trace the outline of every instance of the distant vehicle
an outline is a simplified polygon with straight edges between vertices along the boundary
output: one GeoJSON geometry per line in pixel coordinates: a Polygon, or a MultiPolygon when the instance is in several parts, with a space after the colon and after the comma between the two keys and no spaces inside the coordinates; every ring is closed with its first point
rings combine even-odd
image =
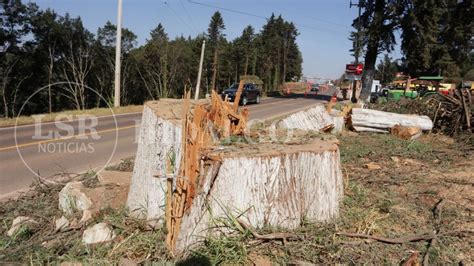
{"type": "Polygon", "coordinates": [[[319,92],[320,89],[318,84],[312,84],[311,87],[311,92],[319,92]]]}
{"type": "MultiPolygon", "coordinates": [[[[259,104],[261,99],[261,90],[255,84],[251,83],[245,83],[244,86],[240,100],[239,104],[244,106],[246,105],[250,102],[255,102],[253,103],[259,104]]],[[[224,90],[222,94],[222,99],[225,99],[227,97],[228,100],[232,102],[235,100],[236,95],[239,85],[237,82],[230,87],[229,88],[224,90]]]]}
{"type": "Polygon", "coordinates": [[[373,80],[372,82],[371,93],[369,101],[373,103],[377,102],[377,101],[379,97],[383,97],[384,93],[385,93],[381,85],[379,80],[373,80]]]}

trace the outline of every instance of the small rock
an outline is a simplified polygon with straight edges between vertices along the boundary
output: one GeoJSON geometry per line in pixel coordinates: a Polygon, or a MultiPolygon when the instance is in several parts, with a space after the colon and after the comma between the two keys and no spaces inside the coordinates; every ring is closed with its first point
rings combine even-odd
{"type": "Polygon", "coordinates": [[[411,159],[404,159],[404,163],[407,165],[422,165],[422,163],[418,161],[411,159]]]}
{"type": "Polygon", "coordinates": [[[92,201],[86,194],[84,185],[80,182],[69,182],[59,193],[59,208],[65,213],[69,215],[74,213],[74,211],[78,210],[83,211],[92,207],[92,201]]]}
{"type": "Polygon", "coordinates": [[[74,262],[63,262],[59,265],[62,266],[80,266],[84,265],[80,262],[76,262],[72,261],[74,262]]]}
{"type": "Polygon", "coordinates": [[[96,244],[108,242],[112,241],[116,236],[111,228],[105,223],[99,223],[85,230],[83,234],[83,240],[82,238],[83,243],[90,245],[91,244],[96,244]]]}
{"type": "Polygon", "coordinates": [[[370,170],[377,170],[382,168],[381,166],[373,162],[372,162],[365,164],[364,167],[370,170]]]}
{"type": "Polygon", "coordinates": [[[13,220],[12,225],[10,229],[7,233],[8,236],[11,237],[15,235],[21,227],[25,225],[26,226],[31,225],[36,223],[38,223],[29,217],[25,216],[18,216],[13,220]]]}
{"type": "Polygon", "coordinates": [[[396,156],[391,156],[393,157],[390,157],[392,161],[396,162],[396,163],[400,162],[400,158],[396,156]]]}
{"type": "Polygon", "coordinates": [[[138,263],[130,259],[126,258],[121,258],[118,265],[121,266],[134,266],[138,265],[138,263]]]}
{"type": "Polygon", "coordinates": [[[83,214],[79,222],[80,224],[84,224],[92,220],[92,219],[97,212],[92,210],[85,210],[84,209],[83,214]]]}
{"type": "Polygon", "coordinates": [[[63,216],[61,218],[57,219],[56,218],[55,225],[55,230],[56,232],[63,231],[69,226],[69,222],[67,218],[63,216]]]}
{"type": "Polygon", "coordinates": [[[130,185],[131,181],[132,172],[114,171],[105,171],[105,170],[100,172],[97,176],[98,179],[101,184],[106,185],[120,185],[118,186],[126,185],[130,185]]]}

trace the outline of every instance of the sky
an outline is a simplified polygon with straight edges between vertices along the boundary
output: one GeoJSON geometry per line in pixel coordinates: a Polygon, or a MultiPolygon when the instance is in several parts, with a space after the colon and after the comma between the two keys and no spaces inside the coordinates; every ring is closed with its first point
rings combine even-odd
{"type": "MultiPolygon", "coordinates": [[[[348,8],[350,0],[123,0],[123,13],[122,26],[131,30],[137,35],[139,45],[144,44],[149,37],[149,32],[161,22],[171,38],[182,35],[187,36],[193,36],[206,31],[211,17],[214,12],[219,10],[223,17],[226,28],[224,32],[227,38],[231,40],[239,36],[246,25],[252,25],[258,33],[266,22],[265,18],[271,16],[272,12],[277,15],[281,14],[283,18],[296,24],[300,34],[296,39],[303,56],[303,75],[311,77],[336,79],[343,73],[346,64],[353,60],[348,50],[353,46],[348,39],[352,21],[357,15],[357,7],[348,8]]],[[[108,21],[116,24],[117,14],[117,0],[35,0],[42,9],[50,8],[62,15],[68,13],[74,16],[80,16],[86,28],[94,33],[108,21]]],[[[390,55],[395,59],[401,57],[398,49],[390,55]]]]}

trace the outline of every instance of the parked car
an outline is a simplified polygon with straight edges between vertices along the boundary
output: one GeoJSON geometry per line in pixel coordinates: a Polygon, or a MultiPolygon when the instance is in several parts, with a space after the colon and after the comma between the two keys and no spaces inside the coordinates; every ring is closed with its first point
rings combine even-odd
{"type": "MultiPolygon", "coordinates": [[[[245,83],[244,86],[240,100],[239,104],[242,105],[246,105],[250,102],[256,103],[260,103],[261,97],[261,90],[255,84],[251,83],[245,83]]],[[[227,97],[229,101],[233,102],[235,99],[236,95],[239,85],[237,82],[230,87],[229,88],[224,90],[222,94],[222,99],[225,99],[227,97]]]]}

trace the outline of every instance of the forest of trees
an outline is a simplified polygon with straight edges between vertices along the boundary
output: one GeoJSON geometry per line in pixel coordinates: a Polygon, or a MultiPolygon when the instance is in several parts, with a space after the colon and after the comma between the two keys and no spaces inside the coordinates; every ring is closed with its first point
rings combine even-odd
{"type": "MultiPolygon", "coordinates": [[[[1,105],[0,116],[13,117],[17,115],[24,102],[32,95],[22,111],[22,115],[52,112],[68,109],[82,109],[106,106],[107,102],[113,103],[114,64],[116,33],[116,26],[109,22],[99,28],[95,34],[84,27],[81,18],[68,15],[61,15],[50,9],[42,10],[34,3],[24,3],[20,0],[1,0],[0,9],[0,89],[1,105]],[[94,93],[86,88],[93,88],[98,94],[94,93]],[[40,87],[44,89],[34,94],[40,87]]],[[[121,104],[141,104],[145,101],[162,97],[181,97],[185,88],[194,88],[196,84],[202,40],[206,40],[206,49],[201,87],[204,94],[214,88],[220,90],[239,80],[240,75],[258,75],[264,82],[263,90],[267,92],[277,89],[285,81],[302,77],[302,57],[296,41],[298,32],[294,24],[272,14],[258,33],[252,26],[245,27],[240,37],[233,40],[226,39],[224,19],[218,11],[211,18],[208,30],[197,36],[180,36],[173,39],[169,37],[161,23],[153,29],[143,45],[137,46],[137,36],[127,28],[122,29],[122,73],[121,104]]]]}
{"type": "MultiPolygon", "coordinates": [[[[385,57],[378,71],[376,68],[376,59],[379,54],[393,51],[396,43],[395,32],[401,33],[401,52],[403,56],[396,64],[398,70],[415,77],[422,75],[441,75],[453,81],[459,81],[463,79],[471,79],[474,75],[474,55],[473,51],[474,45],[473,33],[474,29],[473,0],[362,0],[361,5],[364,11],[361,17],[361,49],[364,55],[364,71],[362,79],[363,85],[362,97],[368,96],[372,79],[376,74],[380,78],[380,70],[389,71],[394,69],[390,58],[385,57]]],[[[358,19],[354,19],[353,27],[357,28],[358,19]]],[[[352,34],[350,40],[355,40],[355,34],[352,34]]],[[[384,76],[389,76],[388,71],[384,76]]]]}

